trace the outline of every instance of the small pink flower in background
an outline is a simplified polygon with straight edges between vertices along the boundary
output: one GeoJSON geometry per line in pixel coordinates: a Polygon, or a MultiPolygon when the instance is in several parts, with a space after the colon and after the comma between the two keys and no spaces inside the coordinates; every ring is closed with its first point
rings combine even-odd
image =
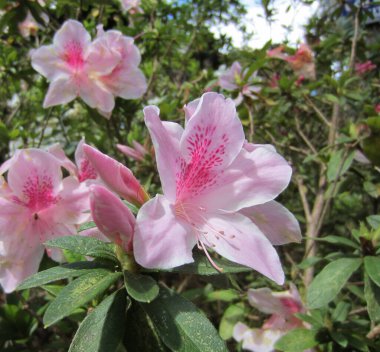
{"type": "Polygon", "coordinates": [[[380,114],[380,104],[377,104],[375,107],[375,112],[378,114],[380,114]]]}
{"type": "MultiPolygon", "coordinates": [[[[37,32],[40,28],[41,27],[39,23],[35,20],[31,13],[28,11],[26,18],[21,22],[18,25],[19,30],[21,35],[25,38],[32,36],[35,36],[37,32]]],[[[49,23],[49,18],[45,13],[41,13],[41,17],[47,25],[48,21],[49,23]]]]}
{"type": "Polygon", "coordinates": [[[132,14],[138,13],[142,13],[144,12],[140,6],[141,4],[141,0],[120,0],[122,7],[125,12],[129,12],[132,14]]]}
{"type": "Polygon", "coordinates": [[[132,241],[135,222],[135,218],[129,209],[118,197],[101,185],[92,185],[90,188],[90,199],[91,213],[94,221],[101,232],[113,242],[119,245],[129,253],[132,249],[132,241]]]}
{"type": "MultiPolygon", "coordinates": [[[[89,203],[88,190],[80,184],[76,178],[70,176],[62,179],[61,162],[50,153],[37,149],[25,149],[17,151],[15,155],[0,167],[0,174],[7,172],[7,181],[2,180],[2,192],[0,192],[0,282],[5,292],[11,292],[23,280],[30,275],[36,273],[44,251],[43,243],[47,240],[55,237],[76,234],[77,230],[77,225],[85,221],[88,217],[89,203]]],[[[50,253],[56,259],[56,253],[50,253]]]]}
{"type": "Polygon", "coordinates": [[[96,109],[106,117],[110,117],[115,104],[115,97],[119,96],[125,99],[139,98],[145,90],[145,78],[142,73],[137,67],[140,61],[140,56],[137,48],[133,44],[133,39],[124,36],[118,31],[109,31],[104,33],[101,28],[97,39],[91,42],[91,37],[81,23],[73,20],[67,20],[55,35],[52,45],[43,46],[31,52],[32,66],[36,70],[51,82],[43,104],[44,108],[67,103],[79,97],[89,106],[96,109]],[[134,87],[131,82],[135,83],[134,87]]]}
{"type": "Polygon", "coordinates": [[[237,116],[234,102],[216,93],[208,93],[184,107],[187,120],[185,129],[173,122],[162,122],[159,117],[159,109],[153,105],[144,109],[145,121],[152,138],[164,195],[158,195],[143,205],[137,215],[133,247],[136,261],[145,268],[170,268],[193,262],[192,249],[196,245],[203,250],[214,267],[220,271],[208,253],[209,248],[230,260],[253,268],[281,285],[284,277],[280,261],[271,241],[276,244],[300,240],[301,236],[298,224],[293,215],[272,200],[288,185],[291,175],[291,169],[287,162],[271,148],[258,145],[250,145],[251,151],[244,148],[245,138],[241,123],[237,116]],[[285,223],[277,222],[285,219],[285,223]]]}
{"type": "Polygon", "coordinates": [[[97,173],[106,186],[123,198],[132,203],[138,205],[145,203],[149,198],[149,197],[139,182],[130,170],[119,162],[88,145],[84,144],[83,146],[83,150],[86,156],[97,173]]]}
{"type": "Polygon", "coordinates": [[[360,62],[355,64],[355,72],[359,75],[363,75],[377,68],[378,67],[374,64],[373,64],[371,60],[367,60],[366,62],[360,62]]]}
{"type": "MultiPolygon", "coordinates": [[[[100,77],[102,84],[116,97],[120,97],[124,99],[138,99],[144,94],[147,88],[146,79],[142,72],[138,67],[141,61],[140,53],[138,49],[134,44],[133,38],[125,36],[119,31],[114,30],[104,31],[101,25],[97,27],[97,36],[92,45],[100,52],[105,50],[110,52],[116,57],[121,57],[118,62],[109,73],[100,77]]],[[[103,112],[107,115],[107,110],[103,112]]]]}
{"type": "Polygon", "coordinates": [[[297,76],[302,77],[305,79],[309,79],[313,80],[316,78],[315,65],[313,54],[310,48],[307,44],[301,44],[294,55],[288,55],[282,51],[286,48],[282,45],[277,47],[273,49],[268,51],[267,54],[270,57],[278,58],[288,62],[297,76]]]}
{"type": "Polygon", "coordinates": [[[290,290],[281,292],[272,292],[269,288],[251,289],[248,290],[248,300],[251,305],[260,311],[266,314],[272,315],[266,320],[261,328],[255,328],[251,329],[245,324],[240,322],[235,325],[233,335],[234,339],[239,342],[243,341],[243,349],[255,352],[275,352],[275,344],[283,335],[296,328],[305,328],[304,323],[293,314],[304,313],[305,309],[295,286],[291,283],[290,290]]]}
{"type": "Polygon", "coordinates": [[[241,64],[237,61],[235,61],[230,68],[223,73],[220,77],[219,82],[220,87],[228,91],[232,91],[235,90],[240,89],[239,95],[235,100],[236,107],[243,101],[244,95],[252,99],[256,99],[255,93],[259,92],[262,89],[258,86],[251,85],[250,81],[257,76],[257,71],[248,79],[248,83],[242,86],[245,77],[245,73],[242,69],[241,64]]]}
{"type": "Polygon", "coordinates": [[[133,147],[130,147],[125,145],[117,144],[117,146],[118,150],[126,156],[137,161],[142,161],[144,160],[146,155],[149,154],[145,147],[138,142],[134,140],[132,141],[133,147]]]}

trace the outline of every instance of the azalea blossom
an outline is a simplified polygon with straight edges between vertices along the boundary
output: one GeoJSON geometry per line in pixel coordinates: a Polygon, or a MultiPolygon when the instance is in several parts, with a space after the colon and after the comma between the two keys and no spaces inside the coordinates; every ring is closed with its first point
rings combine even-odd
{"type": "Polygon", "coordinates": [[[315,70],[315,64],[313,54],[310,48],[307,44],[301,44],[294,55],[288,55],[283,52],[285,48],[283,45],[277,47],[271,50],[267,53],[269,57],[279,58],[288,62],[295,73],[301,80],[305,79],[309,79],[314,80],[316,75],[315,70]]]}
{"type": "Polygon", "coordinates": [[[245,73],[242,69],[241,64],[237,61],[235,61],[230,68],[221,75],[219,79],[219,83],[220,87],[228,91],[240,89],[239,96],[235,99],[235,103],[237,106],[243,101],[244,95],[252,99],[256,99],[255,93],[259,92],[261,89],[259,86],[251,85],[251,80],[257,76],[257,71],[249,78],[247,83],[243,85],[245,73]]]}
{"type": "Polygon", "coordinates": [[[60,145],[56,144],[50,147],[48,151],[60,160],[61,164],[71,173],[69,174],[76,176],[79,182],[85,182],[89,183],[95,180],[99,180],[99,177],[95,169],[90,162],[84,153],[83,148],[84,143],[85,145],[85,140],[83,137],[78,144],[75,153],[75,163],[72,162],[66,155],[64,151],[60,145]]]}
{"type": "Polygon", "coordinates": [[[126,156],[137,161],[143,161],[146,155],[149,154],[146,148],[138,142],[134,140],[132,142],[133,147],[125,146],[127,145],[117,144],[117,149],[126,156]]]}
{"type": "MultiPolygon", "coordinates": [[[[120,58],[118,62],[109,73],[101,76],[100,79],[103,86],[107,88],[115,97],[120,97],[124,99],[138,99],[144,94],[147,88],[146,78],[138,67],[141,61],[141,56],[139,51],[134,42],[133,38],[125,36],[119,31],[115,30],[104,31],[102,26],[100,24],[97,28],[97,38],[94,40],[93,45],[99,52],[108,51],[113,55],[120,58]]],[[[106,114],[109,112],[105,111],[102,113],[106,114]]]]}
{"type": "Polygon", "coordinates": [[[141,0],[120,0],[122,7],[125,12],[129,12],[132,14],[139,13],[143,13],[143,11],[141,7],[140,8],[141,2],[141,0]]]}
{"type": "MultiPolygon", "coordinates": [[[[35,36],[37,32],[40,28],[40,24],[36,21],[30,12],[28,10],[27,15],[23,21],[18,24],[18,27],[21,35],[25,38],[32,36],[35,36]]],[[[41,13],[41,17],[46,24],[49,22],[49,18],[46,13],[41,13]]]]}
{"type": "Polygon", "coordinates": [[[243,342],[242,348],[254,352],[275,352],[275,343],[283,336],[290,331],[296,328],[305,328],[304,323],[293,314],[306,312],[298,292],[295,286],[291,283],[290,290],[279,292],[272,292],[269,288],[251,289],[248,290],[248,300],[251,305],[260,311],[266,314],[271,314],[270,318],[266,320],[261,328],[255,328],[251,329],[245,324],[240,322],[235,325],[233,333],[234,339],[239,342],[243,342]]]}
{"type": "Polygon", "coordinates": [[[91,212],[93,219],[101,233],[108,237],[113,242],[119,245],[129,253],[132,249],[132,241],[135,222],[135,218],[127,206],[114,194],[103,186],[99,185],[92,185],[90,188],[90,202],[91,212]]]}
{"type": "Polygon", "coordinates": [[[148,200],[149,197],[139,182],[133,174],[131,170],[114,159],[102,153],[98,150],[88,145],[84,144],[83,146],[83,150],[90,163],[106,186],[123,198],[132,203],[139,206],[148,200]]]}
{"type": "Polygon", "coordinates": [[[113,31],[104,32],[101,28],[97,38],[92,42],[89,34],[80,22],[73,20],[67,20],[54,36],[53,44],[43,46],[31,52],[32,67],[51,82],[43,104],[44,108],[67,103],[79,97],[89,106],[96,109],[106,117],[110,117],[115,104],[115,97],[119,96],[125,99],[139,98],[145,90],[145,79],[142,73],[136,68],[140,61],[140,56],[138,50],[133,43],[133,39],[122,35],[120,31],[113,31]],[[135,82],[135,87],[130,82],[135,82]]]}
{"type": "Polygon", "coordinates": [[[251,267],[280,284],[284,282],[284,275],[279,258],[272,244],[286,243],[290,241],[299,241],[301,236],[298,224],[293,215],[272,200],[288,186],[291,175],[291,169],[287,162],[270,147],[257,145],[249,145],[245,148],[245,139],[242,125],[237,115],[234,102],[216,93],[205,93],[202,97],[185,106],[186,124],[184,130],[179,124],[171,122],[162,122],[159,117],[159,108],[150,105],[144,109],[145,121],[148,128],[154,145],[158,169],[164,194],[158,195],[143,205],[137,215],[134,239],[134,254],[137,262],[145,268],[170,268],[193,262],[192,249],[196,245],[202,250],[216,269],[223,271],[213,261],[208,251],[212,250],[232,261],[251,267]]]}
{"type": "Polygon", "coordinates": [[[77,230],[77,225],[86,220],[89,215],[85,213],[89,208],[88,190],[79,183],[77,179],[71,176],[62,179],[61,162],[50,153],[37,149],[25,149],[17,151],[15,155],[0,167],[0,174],[7,173],[7,180],[2,179],[2,188],[0,196],[0,283],[6,293],[13,291],[18,284],[27,277],[37,272],[39,264],[42,258],[44,251],[43,243],[47,240],[55,237],[76,234],[77,230]]]}

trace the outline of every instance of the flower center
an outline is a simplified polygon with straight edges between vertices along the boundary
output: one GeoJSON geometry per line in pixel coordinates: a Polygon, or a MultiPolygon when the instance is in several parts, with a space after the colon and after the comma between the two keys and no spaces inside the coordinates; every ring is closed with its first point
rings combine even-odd
{"type": "Polygon", "coordinates": [[[35,213],[34,217],[37,221],[38,217],[37,212],[47,208],[52,205],[57,203],[58,199],[53,193],[53,185],[52,181],[50,177],[46,175],[41,176],[41,175],[34,174],[29,177],[26,181],[23,188],[23,193],[27,201],[21,203],[35,213]]]}
{"type": "Polygon", "coordinates": [[[81,162],[78,178],[80,183],[88,179],[96,179],[97,177],[98,176],[96,171],[90,163],[89,160],[86,159],[81,162]]]}
{"type": "Polygon", "coordinates": [[[65,46],[64,60],[65,60],[69,67],[76,71],[77,71],[83,68],[84,64],[83,54],[83,50],[82,47],[79,42],[73,40],[68,42],[65,46]]]}

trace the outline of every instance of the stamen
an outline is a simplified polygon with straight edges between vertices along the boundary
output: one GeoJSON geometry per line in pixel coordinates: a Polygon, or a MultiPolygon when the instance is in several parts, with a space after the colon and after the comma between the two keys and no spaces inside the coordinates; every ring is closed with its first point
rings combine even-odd
{"type": "Polygon", "coordinates": [[[200,243],[204,252],[205,253],[207,258],[212,266],[218,271],[222,273],[223,272],[223,268],[221,268],[218,266],[216,264],[210,256],[207,250],[202,241],[200,241],[200,243]]]}

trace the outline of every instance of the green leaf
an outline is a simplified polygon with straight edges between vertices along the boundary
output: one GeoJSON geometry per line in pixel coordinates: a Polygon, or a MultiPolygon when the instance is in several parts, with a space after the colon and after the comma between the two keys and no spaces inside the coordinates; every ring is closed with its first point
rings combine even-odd
{"type": "Polygon", "coordinates": [[[213,258],[216,265],[223,269],[222,273],[217,270],[211,265],[206,256],[202,253],[195,253],[193,257],[194,257],[194,262],[189,264],[167,270],[164,270],[170,272],[191,274],[206,275],[204,276],[232,273],[248,272],[253,270],[252,269],[241,265],[236,263],[231,262],[224,258],[220,259],[213,258]]]}
{"type": "Polygon", "coordinates": [[[159,292],[159,287],[157,283],[154,279],[149,276],[138,274],[132,273],[124,270],[124,281],[126,289],[128,293],[131,297],[137,301],[141,302],[148,303],[154,300],[157,296],[159,292]]]}
{"type": "Polygon", "coordinates": [[[349,239],[344,237],[331,235],[329,236],[327,236],[320,238],[315,239],[315,240],[332,244],[343,245],[356,249],[360,249],[360,245],[349,239]]]}
{"type": "Polygon", "coordinates": [[[207,294],[206,297],[208,301],[219,301],[230,302],[239,299],[240,296],[238,291],[231,289],[227,289],[225,290],[221,290],[213,291],[207,294]]]}
{"type": "Polygon", "coordinates": [[[95,228],[96,226],[95,222],[94,221],[90,221],[90,222],[85,223],[80,226],[78,230],[78,232],[81,232],[88,229],[95,228]]]}
{"type": "Polygon", "coordinates": [[[295,329],[291,331],[287,334],[279,339],[275,344],[275,348],[281,351],[290,352],[302,352],[307,349],[311,348],[315,346],[319,343],[317,339],[317,331],[313,330],[303,329],[295,329]]]}
{"type": "Polygon", "coordinates": [[[123,343],[128,352],[168,352],[170,351],[162,341],[159,336],[151,320],[141,306],[141,305],[136,302],[132,302],[130,309],[128,310],[125,328],[125,333],[123,343]]]}
{"type": "Polygon", "coordinates": [[[376,285],[380,287],[380,257],[370,256],[366,256],[364,259],[365,270],[371,279],[376,285]]]}
{"type": "Polygon", "coordinates": [[[74,337],[70,346],[69,352],[104,352],[115,351],[123,337],[125,320],[126,304],[125,290],[119,290],[105,299],[86,317],[80,325],[74,337]]]}
{"type": "Polygon", "coordinates": [[[333,300],[343,287],[351,275],[358,269],[362,262],[360,258],[342,258],[330,263],[315,277],[310,286],[307,295],[307,303],[309,308],[312,309],[323,307],[333,300]]]}
{"type": "Polygon", "coordinates": [[[50,240],[45,243],[46,246],[54,248],[58,248],[71,251],[71,252],[79,254],[96,258],[103,258],[118,262],[114,252],[112,244],[106,243],[95,238],[90,237],[78,236],[64,236],[50,240]]]}
{"type": "Polygon", "coordinates": [[[158,297],[151,304],[142,304],[143,308],[149,316],[163,341],[171,350],[182,352],[228,352],[225,344],[212,324],[200,310],[190,302],[186,300],[179,295],[168,289],[161,287],[158,297]]]}
{"type": "Polygon", "coordinates": [[[86,274],[90,272],[94,269],[100,269],[104,268],[104,271],[108,273],[111,271],[105,269],[104,264],[96,262],[75,262],[51,268],[35,274],[25,280],[19,285],[17,289],[20,290],[36,287],[55,281],[65,279],[76,277],[86,274]]]}
{"type": "Polygon", "coordinates": [[[110,273],[103,270],[93,270],[91,273],[81,276],[62,289],[56,298],[48,307],[43,318],[44,326],[49,326],[69,315],[77,308],[85,304],[95,298],[109,288],[122,274],[120,273],[110,273]]]}
{"type": "Polygon", "coordinates": [[[343,150],[337,150],[339,151],[334,151],[331,155],[330,159],[327,166],[327,177],[329,182],[331,182],[340,177],[349,169],[351,165],[355,155],[354,151],[351,151],[347,156],[347,153],[343,150]]]}
{"type": "Polygon", "coordinates": [[[240,303],[237,303],[239,304],[232,305],[227,308],[224,313],[221,319],[221,321],[219,327],[219,333],[222,338],[222,339],[227,340],[233,337],[233,329],[237,322],[242,321],[245,314],[245,309],[244,304],[240,303]]]}
{"type": "Polygon", "coordinates": [[[351,309],[351,304],[343,301],[340,301],[337,305],[335,309],[332,314],[332,320],[335,321],[341,322],[345,321],[351,309]]]}
{"type": "Polygon", "coordinates": [[[376,229],[380,228],[380,215],[370,215],[372,216],[368,216],[366,219],[369,225],[375,230],[378,230],[376,229]]]}
{"type": "Polygon", "coordinates": [[[380,288],[374,285],[372,281],[370,279],[369,275],[365,274],[365,280],[364,293],[367,304],[367,308],[370,319],[374,324],[380,322],[380,288]]]}
{"type": "Polygon", "coordinates": [[[317,257],[312,257],[304,259],[301,263],[297,264],[297,267],[303,270],[304,270],[315,265],[322,260],[323,260],[323,258],[317,257]]]}

